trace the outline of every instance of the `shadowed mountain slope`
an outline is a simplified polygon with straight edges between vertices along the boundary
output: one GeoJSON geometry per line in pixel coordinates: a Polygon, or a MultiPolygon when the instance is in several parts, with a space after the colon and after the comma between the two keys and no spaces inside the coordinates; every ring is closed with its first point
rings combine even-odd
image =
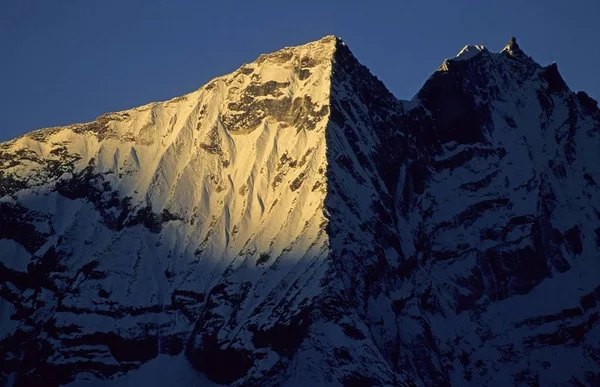
{"type": "Polygon", "coordinates": [[[353,55],[341,40],[330,35],[318,41],[269,54],[182,97],[102,116],[91,123],[39,130],[0,145],[0,270],[2,378],[7,385],[115,384],[149,375],[150,365],[191,375],[196,384],[269,385],[511,385],[592,384],[600,382],[599,310],[600,182],[600,113],[596,102],[583,93],[571,92],[554,64],[543,68],[524,53],[513,38],[499,54],[478,46],[466,46],[456,58],[445,60],[412,101],[399,101],[353,55]]]}

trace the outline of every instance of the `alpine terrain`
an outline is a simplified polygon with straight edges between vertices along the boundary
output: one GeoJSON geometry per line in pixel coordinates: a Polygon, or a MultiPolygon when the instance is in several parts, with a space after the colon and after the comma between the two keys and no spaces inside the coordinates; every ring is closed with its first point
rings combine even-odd
{"type": "Polygon", "coordinates": [[[554,63],[544,68],[523,52],[513,38],[499,54],[480,46],[467,46],[454,58],[445,60],[411,101],[399,101],[353,55],[341,39],[329,35],[318,41],[269,54],[184,96],[98,117],[94,122],[39,130],[0,145],[0,385],[15,386],[231,385],[236,386],[509,386],[600,385],[600,109],[586,93],[570,91],[554,63]]]}

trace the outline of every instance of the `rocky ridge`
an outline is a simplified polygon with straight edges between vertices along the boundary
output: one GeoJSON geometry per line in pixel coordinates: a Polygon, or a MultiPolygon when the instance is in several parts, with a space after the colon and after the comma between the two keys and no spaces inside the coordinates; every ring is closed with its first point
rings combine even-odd
{"type": "Polygon", "coordinates": [[[478,46],[466,46],[456,58],[445,60],[412,101],[399,101],[354,57],[342,40],[329,35],[319,41],[269,54],[180,98],[102,116],[91,123],[39,130],[0,145],[0,270],[2,378],[7,385],[83,385],[87,382],[117,383],[166,358],[182,359],[202,383],[239,385],[513,385],[592,384],[600,382],[599,280],[600,210],[598,150],[600,115],[596,102],[583,92],[572,93],[554,65],[541,67],[512,40],[499,54],[478,46]]]}

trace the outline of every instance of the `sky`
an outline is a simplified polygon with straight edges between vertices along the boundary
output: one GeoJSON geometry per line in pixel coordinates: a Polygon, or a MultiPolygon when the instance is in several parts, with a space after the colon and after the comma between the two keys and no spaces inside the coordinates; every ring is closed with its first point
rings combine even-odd
{"type": "Polygon", "coordinates": [[[573,90],[583,90],[596,99],[600,99],[600,77],[597,69],[600,61],[600,0],[538,0],[370,1],[334,0],[276,1],[110,0],[96,1],[0,0],[0,142],[39,128],[91,121],[103,113],[128,109],[154,101],[166,100],[195,90],[213,78],[233,71],[244,63],[252,62],[258,55],[319,39],[332,33],[342,38],[360,61],[382,80],[398,98],[410,99],[445,58],[455,56],[466,44],[482,44],[492,51],[500,51],[513,35],[523,50],[544,66],[556,61],[560,72],[573,90]]]}

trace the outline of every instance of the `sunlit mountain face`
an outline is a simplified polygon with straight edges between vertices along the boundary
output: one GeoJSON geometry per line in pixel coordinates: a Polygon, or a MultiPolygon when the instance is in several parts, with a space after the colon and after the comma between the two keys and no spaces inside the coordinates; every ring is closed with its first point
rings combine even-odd
{"type": "Polygon", "coordinates": [[[242,386],[414,386],[600,385],[600,146],[600,109],[586,93],[570,91],[554,64],[543,68],[521,50],[514,37],[499,54],[480,46],[467,46],[454,58],[445,60],[411,101],[398,100],[353,55],[341,39],[329,35],[318,41],[268,54],[184,96],[98,117],[94,122],[39,130],[0,145],[0,385],[17,386],[233,385],[242,386]]]}

